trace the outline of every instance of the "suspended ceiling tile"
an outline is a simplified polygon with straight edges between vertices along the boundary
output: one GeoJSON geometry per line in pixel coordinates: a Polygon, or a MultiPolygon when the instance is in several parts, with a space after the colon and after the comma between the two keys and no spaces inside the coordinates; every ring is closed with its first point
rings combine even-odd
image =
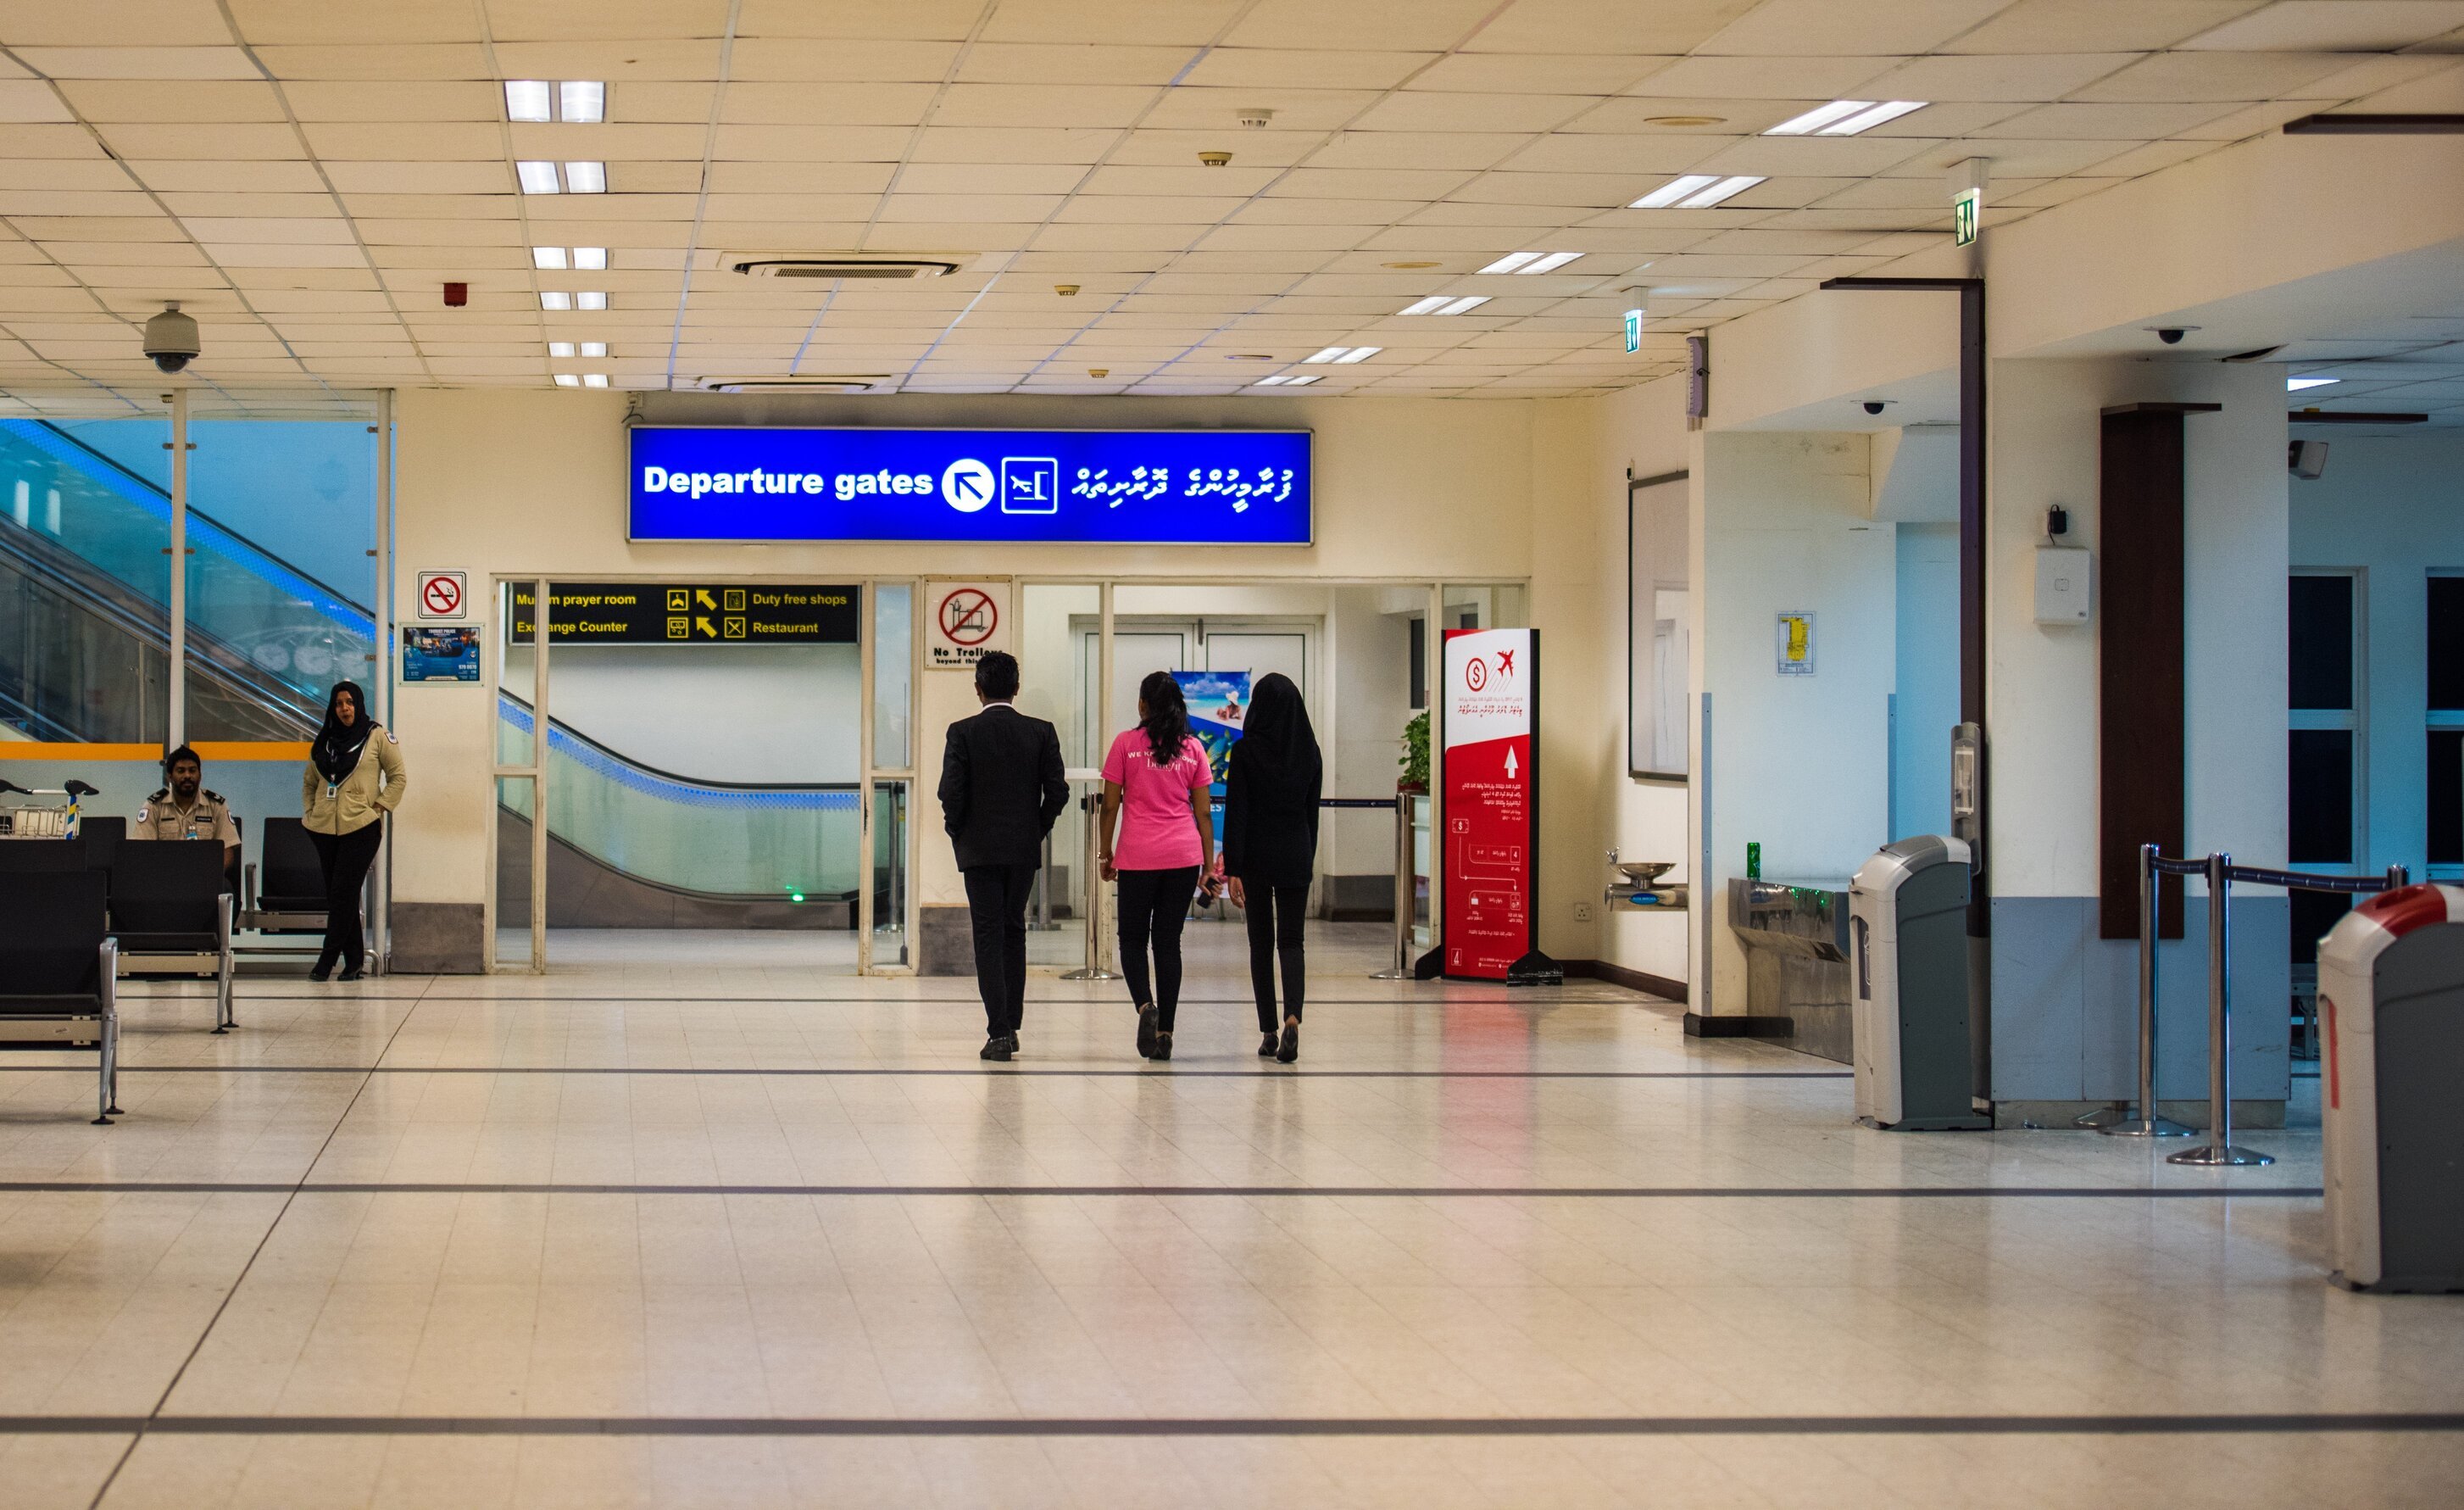
{"type": "Polygon", "coordinates": [[[67,80],[58,87],[80,117],[93,122],[280,122],[286,120],[281,100],[273,86],[261,80],[67,80]]]}
{"type": "Polygon", "coordinates": [[[49,256],[80,268],[115,265],[196,268],[205,265],[204,254],[191,243],[184,239],[179,241],[51,241],[42,243],[39,249],[26,248],[32,255],[49,256]]]}
{"type": "Polygon", "coordinates": [[[1774,178],[1785,175],[1846,178],[1883,173],[1919,153],[1941,145],[1933,141],[1875,137],[1834,139],[1800,137],[1758,137],[1746,139],[1698,162],[1693,170],[1719,174],[1757,174],[1774,178]]]}
{"type": "Polygon", "coordinates": [[[501,160],[483,162],[361,162],[326,160],[322,167],[337,190],[349,193],[480,194],[510,189],[510,171],[501,160]]]}
{"type": "Polygon", "coordinates": [[[2301,53],[2173,53],[2151,56],[2076,92],[2074,98],[2082,101],[2160,102],[2170,104],[2209,101],[2246,101],[2271,99],[2348,66],[2349,59],[2331,55],[2301,53]]]}
{"type": "Polygon", "coordinates": [[[246,160],[301,159],[306,155],[295,131],[286,123],[221,123],[207,125],[174,125],[121,123],[99,126],[99,131],[114,152],[124,159],[246,160]]]}
{"type": "Polygon", "coordinates": [[[277,78],[401,80],[426,82],[441,80],[492,80],[498,77],[487,65],[483,50],[474,43],[393,43],[359,45],[257,46],[257,56],[277,78]]]}
{"type": "Polygon", "coordinates": [[[935,125],[909,136],[901,136],[887,156],[894,161],[911,138],[913,144],[913,161],[920,163],[1094,164],[1119,136],[1116,130],[1095,127],[1014,129],[935,125]]]}
{"type": "Polygon", "coordinates": [[[1679,59],[1647,77],[1630,92],[1635,96],[1655,98],[1684,97],[1728,100],[1769,100],[1819,102],[1837,97],[1874,98],[1857,87],[1906,61],[1903,57],[1883,56],[1700,56],[1679,59]]]}
{"type": "Polygon", "coordinates": [[[55,189],[100,191],[121,191],[136,187],[121,165],[105,160],[39,159],[22,160],[0,158],[0,189],[55,189]]]}
{"type": "Polygon", "coordinates": [[[2355,53],[2389,51],[2425,41],[2464,25],[2464,0],[2282,0],[2180,42],[2183,49],[2243,52],[2325,52],[2355,53]]]}
{"type": "Polygon", "coordinates": [[[1939,101],[2052,102],[2132,65],[2140,55],[2109,52],[1995,55],[1943,55],[1915,58],[1869,81],[1857,98],[1939,101]]]}
{"type": "Polygon", "coordinates": [[[877,194],[888,188],[896,169],[889,163],[770,162],[719,162],[713,163],[710,184],[713,192],[750,193],[877,194]]]}
{"type": "MultiPolygon", "coordinates": [[[[723,161],[820,161],[894,163],[899,161],[909,141],[916,135],[912,127],[888,125],[855,126],[842,125],[722,123],[715,134],[713,156],[723,161]]],[[[963,159],[970,161],[994,160],[979,156],[963,159]]],[[[1046,161],[1040,153],[1028,161],[1046,161]]]]}
{"type": "Polygon", "coordinates": [[[2225,113],[2176,133],[2181,137],[2216,143],[2235,141],[2254,136],[2272,133],[2287,122],[2311,113],[2318,107],[2316,101],[2296,100],[2256,103],[2225,113]]]}
{"type": "Polygon", "coordinates": [[[2010,0],[1898,0],[1887,6],[1850,6],[1835,0],[1766,0],[1700,45],[1703,55],[1805,56],[1869,55],[1913,55],[1933,51],[2006,8],[2010,0]]]}
{"type": "Polygon", "coordinates": [[[1639,197],[1666,176],[1694,169],[1695,165],[1742,138],[1720,135],[1677,134],[1639,136],[1561,132],[1538,137],[1499,166],[1507,171],[1613,173],[1627,175],[1634,188],[1628,198],[1639,197]]]}
{"type": "MultiPolygon", "coordinates": [[[[314,165],[304,161],[256,161],[170,160],[166,161],[132,161],[125,166],[138,181],[161,194],[213,193],[323,195],[325,187],[314,165]]],[[[175,211],[186,212],[173,203],[175,211]]]]}
{"type": "Polygon", "coordinates": [[[1162,195],[1080,194],[1059,208],[1051,218],[1057,223],[1132,227],[1151,221],[1173,223],[1219,222],[1249,202],[1243,196],[1166,196],[1162,195]]]}
{"type": "Polygon", "coordinates": [[[1439,59],[1440,55],[1429,52],[1327,51],[1226,47],[1212,50],[1191,69],[1183,82],[1199,86],[1388,90],[1409,79],[1439,59]]]}
{"type": "Polygon", "coordinates": [[[1457,53],[1439,58],[1411,78],[1414,89],[1451,92],[1547,94],[1602,97],[1627,90],[1675,59],[1668,57],[1599,53],[1559,53],[1537,55],[1507,53],[1457,53]]]}
{"type": "Polygon", "coordinates": [[[2149,143],[2090,164],[2099,176],[2134,177],[2169,167],[2216,149],[2219,144],[2210,141],[2187,140],[2149,143]]]}
{"type": "Polygon", "coordinates": [[[1455,190],[1450,199],[1458,203],[1571,207],[1595,210],[1623,207],[1639,194],[1636,175],[1621,173],[1565,173],[1499,171],[1483,174],[1455,190]]]}
{"type": "Polygon", "coordinates": [[[855,83],[822,89],[788,83],[731,83],[721,96],[721,119],[728,123],[757,125],[912,125],[919,122],[938,93],[935,85],[920,83],[855,83]]]}
{"type": "Polygon", "coordinates": [[[161,213],[146,195],[134,189],[104,191],[30,189],[0,189],[0,216],[17,217],[70,216],[109,216],[156,217],[161,213]]]}
{"type": "Polygon", "coordinates": [[[70,106],[63,102],[52,84],[39,79],[18,78],[0,78],[0,122],[72,122],[76,118],[70,106]]]}
{"type": "Polygon", "coordinates": [[[12,227],[22,234],[45,244],[89,241],[134,241],[154,240],[186,241],[187,233],[175,219],[157,213],[143,215],[85,216],[72,215],[17,215],[10,217],[12,227]]]}
{"type": "MultiPolygon", "coordinates": [[[[2178,135],[2228,112],[2229,106],[2213,103],[2053,103],[2023,112],[1980,132],[1979,136],[1995,139],[2058,138],[2147,141],[2178,135]]],[[[1999,157],[1999,150],[1985,155],[1999,157]]]]}
{"type": "Polygon", "coordinates": [[[1157,92],[1154,87],[1119,85],[1057,85],[1003,83],[961,83],[947,88],[933,115],[935,124],[994,126],[1015,123],[1026,127],[1128,126],[1144,115],[1155,102],[1157,92]]]}
{"type": "Polygon", "coordinates": [[[1425,134],[1375,131],[1344,132],[1306,160],[1311,168],[1406,168],[1474,170],[1490,167],[1541,138],[1529,132],[1441,132],[1425,134]]]}
{"type": "Polygon", "coordinates": [[[814,84],[844,81],[936,82],[946,78],[960,53],[959,43],[944,40],[769,39],[738,37],[729,56],[729,79],[814,84]]]}
{"type": "Polygon", "coordinates": [[[728,0],[485,0],[489,27],[497,41],[624,41],[671,38],[677,36],[715,38],[724,33],[729,13],[728,0]]]}
{"type": "Polygon", "coordinates": [[[316,217],[331,215],[336,209],[332,196],[322,193],[172,192],[157,193],[165,210],[186,219],[197,216],[227,218],[271,218],[316,217]]]}
{"type": "Polygon", "coordinates": [[[724,225],[760,222],[775,226],[804,225],[808,236],[810,222],[845,223],[860,222],[870,215],[880,197],[876,194],[811,194],[712,193],[705,208],[711,225],[724,225]]]}
{"type": "Polygon", "coordinates": [[[896,6],[883,6],[876,0],[743,0],[738,16],[738,35],[761,37],[784,36],[864,39],[869,38],[958,40],[968,36],[985,11],[980,0],[901,0],[896,6]]]}
{"type": "Polygon", "coordinates": [[[1193,61],[1193,50],[1185,46],[1130,46],[1080,41],[1048,44],[981,41],[968,49],[957,66],[957,78],[971,83],[1095,86],[1117,85],[1157,87],[1173,81],[1193,61]]]}
{"type": "Polygon", "coordinates": [[[721,44],[715,32],[707,37],[674,37],[615,41],[585,40],[498,42],[494,51],[502,78],[591,78],[609,81],[610,119],[621,119],[621,104],[627,81],[701,82],[718,80],[721,44]]]}
{"type": "Polygon", "coordinates": [[[1346,0],[1338,6],[1312,0],[1258,0],[1224,39],[1228,45],[1246,47],[1349,50],[1390,48],[1441,51],[1460,45],[1496,6],[1489,0],[1346,0]]]}
{"type": "Polygon", "coordinates": [[[2187,38],[2268,4],[2270,0],[2021,0],[1983,23],[1943,44],[1942,52],[1969,54],[2147,51],[2176,46],[2187,38]]]}
{"type": "Polygon", "coordinates": [[[503,129],[494,122],[304,122],[301,129],[311,151],[324,159],[379,160],[414,149],[422,158],[502,163],[505,158],[503,129]]]}
{"type": "Polygon", "coordinates": [[[382,6],[337,6],[330,0],[228,0],[243,38],[253,44],[353,42],[368,44],[477,40],[478,10],[465,0],[389,0],[382,6]]]}
{"type": "Polygon", "coordinates": [[[2037,138],[1998,137],[1965,145],[1956,144],[1930,157],[1911,158],[1885,176],[1914,178],[1940,188],[1952,152],[1989,157],[1995,178],[2047,178],[2077,172],[2141,144],[2128,138],[2055,140],[2037,138]]]}
{"type": "MultiPolygon", "coordinates": [[[[509,131],[513,157],[556,160],[591,159],[609,161],[637,160],[699,161],[711,137],[707,122],[696,123],[571,125],[526,123],[513,125],[509,131]]],[[[504,156],[501,145],[493,154],[504,156]]]]}
{"type": "Polygon", "coordinates": [[[37,158],[108,161],[110,156],[85,126],[75,124],[0,124],[0,157],[17,160],[37,158]]]}
{"type": "Polygon", "coordinates": [[[255,79],[261,77],[241,48],[227,46],[20,47],[14,49],[19,61],[42,76],[56,79],[123,79],[132,80],[255,79]]]}
{"type": "Polygon", "coordinates": [[[1093,35],[1123,43],[1193,46],[1213,38],[1243,9],[1238,0],[1186,0],[1161,7],[1145,0],[1005,0],[985,23],[985,39],[1000,42],[1068,42],[1093,35]]]}
{"type": "MultiPolygon", "coordinates": [[[[1381,98],[1376,91],[1271,87],[1218,88],[1184,85],[1166,91],[1140,123],[1148,127],[1239,131],[1238,117],[1244,111],[1258,106],[1271,110],[1273,130],[1326,132],[1351,124],[1355,117],[1381,98]]],[[[1465,122],[1442,129],[1483,129],[1478,123],[1465,122]]]]}
{"type": "Polygon", "coordinates": [[[501,94],[493,82],[476,80],[420,81],[285,79],[280,85],[293,112],[303,122],[371,122],[422,123],[471,122],[494,123],[502,117],[501,94]]]}
{"type": "Polygon", "coordinates": [[[1354,122],[1358,129],[1379,131],[1471,131],[1535,132],[1552,130],[1586,108],[1592,102],[1581,98],[1555,95],[1473,94],[1404,91],[1386,96],[1354,122]]]}
{"type": "MultiPolygon", "coordinates": [[[[1016,164],[913,163],[897,170],[897,188],[901,193],[966,194],[1067,194],[1079,189],[1101,191],[1085,167],[1071,163],[1049,165],[1016,164]]],[[[881,188],[888,188],[889,173],[885,168],[881,188]]]]}

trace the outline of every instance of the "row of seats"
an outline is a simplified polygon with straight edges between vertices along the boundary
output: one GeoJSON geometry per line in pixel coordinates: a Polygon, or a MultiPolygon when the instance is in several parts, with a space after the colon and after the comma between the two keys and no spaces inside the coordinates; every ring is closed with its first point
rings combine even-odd
{"type": "Polygon", "coordinates": [[[39,1049],[92,1049],[99,1057],[98,1125],[117,1115],[118,1021],[116,1007],[118,944],[109,933],[110,873],[86,869],[39,871],[15,852],[47,852],[45,857],[58,859],[73,841],[0,841],[0,1046],[39,1049]]]}
{"type": "MultiPolygon", "coordinates": [[[[232,1027],[233,939],[237,909],[226,877],[224,845],[212,840],[118,842],[83,834],[70,838],[0,841],[0,875],[39,879],[58,887],[70,877],[90,877],[100,885],[92,924],[114,942],[119,968],[133,973],[210,973],[216,981],[216,1033],[232,1027]]],[[[24,926],[14,915],[0,913],[0,938],[21,935],[24,926]]],[[[84,898],[88,887],[68,887],[65,894],[84,898]]],[[[14,992],[0,973],[0,992],[14,992]]]]}

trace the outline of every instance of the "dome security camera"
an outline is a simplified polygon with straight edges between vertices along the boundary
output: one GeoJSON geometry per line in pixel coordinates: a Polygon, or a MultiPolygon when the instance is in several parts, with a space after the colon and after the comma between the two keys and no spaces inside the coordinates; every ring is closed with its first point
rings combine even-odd
{"type": "Polygon", "coordinates": [[[1870,415],[1881,415],[1886,408],[1887,401],[1870,399],[1862,402],[1863,411],[1870,415]]]}
{"type": "Polygon", "coordinates": [[[2161,327],[2156,332],[2160,341],[2168,345],[2179,344],[2186,337],[2188,330],[2184,327],[2161,327]]]}
{"type": "Polygon", "coordinates": [[[164,312],[148,320],[143,330],[143,350],[164,373],[180,373],[201,351],[200,332],[196,320],[180,312],[179,301],[166,301],[164,312]]]}

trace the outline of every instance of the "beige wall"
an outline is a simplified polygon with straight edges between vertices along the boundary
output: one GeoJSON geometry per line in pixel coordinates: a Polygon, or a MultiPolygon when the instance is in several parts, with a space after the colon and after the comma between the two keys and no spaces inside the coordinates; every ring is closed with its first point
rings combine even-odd
{"type": "MultiPolygon", "coordinates": [[[[873,575],[1342,579],[1397,582],[1531,579],[1530,621],[1544,633],[1542,947],[1571,959],[1595,956],[1601,929],[1573,922],[1573,901],[1597,896],[1603,878],[1595,816],[1602,783],[1623,759],[1603,688],[1622,688],[1622,493],[1612,509],[1598,487],[1598,402],[1267,398],[1048,400],[1009,396],[746,403],[660,401],[662,422],[941,425],[1288,426],[1315,433],[1317,543],[1305,549],[880,544],[635,545],[625,539],[626,394],[417,389],[402,394],[396,591],[408,602],[417,570],[443,567],[470,571],[475,600],[492,575],[765,577],[841,581],[873,575]]],[[[394,875],[396,896],[405,901],[478,902],[487,885],[492,707],[485,688],[411,687],[398,696],[397,727],[421,759],[424,790],[400,822],[394,875]]],[[[918,722],[918,759],[928,785],[943,723],[968,707],[964,677],[928,675],[918,722]]],[[[947,899],[946,849],[928,840],[921,890],[928,900],[947,899]]]]}

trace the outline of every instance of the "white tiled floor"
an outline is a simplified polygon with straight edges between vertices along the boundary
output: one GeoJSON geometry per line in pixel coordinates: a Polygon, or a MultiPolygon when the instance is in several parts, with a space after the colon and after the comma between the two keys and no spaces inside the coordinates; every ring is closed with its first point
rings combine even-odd
{"type": "Polygon", "coordinates": [[[237,1034],[209,1036],[207,1003],[183,987],[138,988],[118,1126],[89,1127],[90,1061],[19,1055],[0,1063],[0,1506],[1352,1505],[2453,1505],[2463,1499],[2464,1299],[2351,1297],[2323,1283],[2315,1131],[2247,1134],[2282,1162],[2231,1174],[2167,1167],[2149,1150],[2085,1134],[1885,1135],[1854,1128],[1839,1067],[1748,1040],[1686,1040],[1676,1010],[1590,982],[1546,991],[1371,982],[1381,930],[1333,929],[1319,941],[1303,1061],[1261,1063],[1235,938],[1199,926],[1175,1061],[1139,1062],[1119,987],[1036,981],[1019,1061],[986,1068],[969,982],[863,981],[805,965],[789,942],[560,937],[549,976],[246,983],[237,1034]]]}

